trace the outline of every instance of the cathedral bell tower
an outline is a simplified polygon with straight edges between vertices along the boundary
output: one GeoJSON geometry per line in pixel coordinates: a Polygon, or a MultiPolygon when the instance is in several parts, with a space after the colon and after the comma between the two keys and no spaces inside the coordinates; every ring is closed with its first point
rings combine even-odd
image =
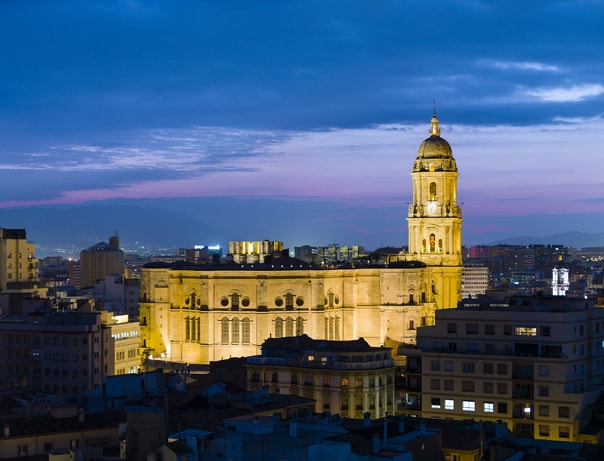
{"type": "Polygon", "coordinates": [[[457,183],[458,171],[451,147],[447,141],[440,137],[439,121],[436,115],[436,106],[431,122],[429,137],[421,143],[412,170],[413,200],[408,209],[408,250],[410,258],[424,263],[428,266],[438,266],[458,269],[461,277],[462,258],[461,237],[462,216],[460,207],[457,202],[457,183]]]}

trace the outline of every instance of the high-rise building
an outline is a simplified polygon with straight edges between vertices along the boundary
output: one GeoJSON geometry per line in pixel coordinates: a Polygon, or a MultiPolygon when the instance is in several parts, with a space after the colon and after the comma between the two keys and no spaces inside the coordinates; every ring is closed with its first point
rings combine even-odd
{"type": "Polygon", "coordinates": [[[146,265],[141,271],[140,311],[142,359],[148,356],[178,363],[206,363],[231,357],[257,355],[266,338],[307,334],[315,339],[336,340],[354,340],[362,336],[372,347],[414,341],[417,326],[433,325],[435,310],[455,307],[461,298],[462,253],[461,248],[461,210],[457,200],[457,167],[449,143],[440,136],[439,120],[434,112],[428,137],[420,146],[412,168],[413,200],[406,212],[409,230],[409,251],[401,253],[387,266],[335,268],[329,265],[322,267],[283,257],[268,264],[240,265],[207,265],[195,267],[157,262],[146,265]]]}
{"type": "Polygon", "coordinates": [[[119,237],[117,235],[110,237],[108,245],[106,242],[100,242],[95,245],[84,250],[80,254],[80,283],[79,287],[84,288],[92,287],[99,280],[104,278],[109,275],[123,275],[125,267],[125,260],[123,251],[119,247],[119,237]]]}
{"type": "Polygon", "coordinates": [[[35,256],[35,247],[33,243],[27,241],[25,229],[10,229],[0,228],[0,293],[32,293],[38,290],[39,275],[38,260],[35,256]]]}

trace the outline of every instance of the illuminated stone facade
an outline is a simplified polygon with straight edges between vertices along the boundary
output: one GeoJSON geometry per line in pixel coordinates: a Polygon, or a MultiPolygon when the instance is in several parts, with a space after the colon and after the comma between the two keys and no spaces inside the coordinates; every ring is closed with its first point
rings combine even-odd
{"type": "Polygon", "coordinates": [[[183,363],[206,363],[231,357],[257,355],[264,340],[268,338],[307,334],[316,339],[350,340],[362,337],[372,346],[414,342],[416,326],[433,325],[435,309],[455,307],[461,295],[461,212],[456,200],[457,168],[449,145],[440,135],[438,120],[434,114],[431,125],[430,137],[421,144],[413,169],[413,203],[408,209],[409,235],[409,252],[399,255],[399,261],[382,268],[321,269],[302,262],[285,258],[272,260],[270,264],[247,266],[171,265],[163,263],[150,264],[142,269],[140,307],[142,361],[148,357],[183,363]]]}

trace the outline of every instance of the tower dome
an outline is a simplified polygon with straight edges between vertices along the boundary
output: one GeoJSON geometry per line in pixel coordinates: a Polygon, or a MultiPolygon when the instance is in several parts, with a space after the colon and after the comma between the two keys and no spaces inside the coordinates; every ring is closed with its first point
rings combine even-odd
{"type": "Polygon", "coordinates": [[[413,171],[425,171],[429,170],[436,171],[457,171],[456,163],[453,157],[451,146],[445,139],[440,136],[440,132],[439,121],[436,114],[436,107],[434,110],[429,133],[431,135],[420,144],[417,157],[415,161],[413,171]]]}

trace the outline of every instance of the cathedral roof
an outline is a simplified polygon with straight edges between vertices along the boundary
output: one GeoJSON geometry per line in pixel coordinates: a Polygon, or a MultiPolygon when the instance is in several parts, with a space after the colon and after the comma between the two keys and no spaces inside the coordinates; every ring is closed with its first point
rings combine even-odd
{"type": "Polygon", "coordinates": [[[430,136],[421,143],[418,150],[418,154],[414,166],[413,171],[426,171],[430,170],[437,171],[457,171],[456,163],[453,157],[451,146],[445,139],[440,136],[440,129],[439,122],[435,108],[431,121],[430,136]]]}

